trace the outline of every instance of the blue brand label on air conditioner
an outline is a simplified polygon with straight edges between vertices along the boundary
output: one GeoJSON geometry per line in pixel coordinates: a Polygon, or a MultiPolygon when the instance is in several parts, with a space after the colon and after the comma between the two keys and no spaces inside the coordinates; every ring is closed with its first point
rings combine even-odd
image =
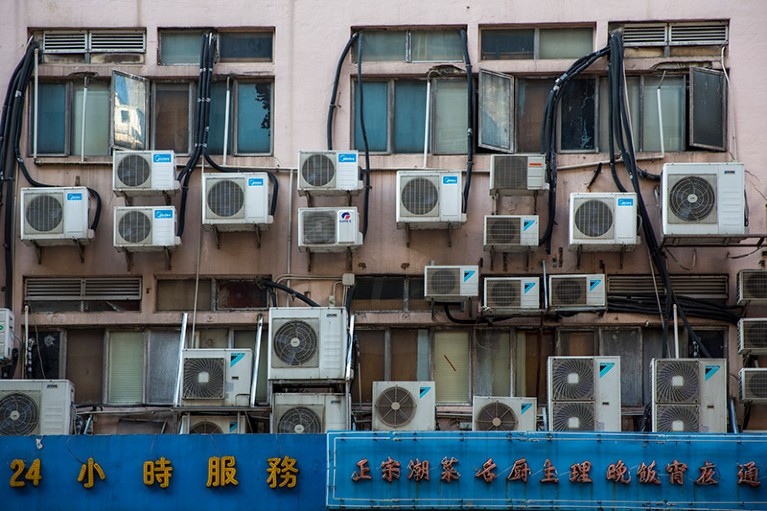
{"type": "Polygon", "coordinates": [[[589,279],[589,290],[592,291],[601,284],[602,280],[600,279],[589,279]]]}
{"type": "Polygon", "coordinates": [[[724,174],[735,174],[735,170],[724,170],[724,174]]]}
{"type": "Polygon", "coordinates": [[[264,184],[264,179],[259,177],[260,178],[258,178],[253,177],[248,179],[248,186],[263,186],[264,184]]]}
{"type": "Polygon", "coordinates": [[[246,353],[240,352],[236,352],[234,353],[230,353],[230,367],[233,367],[237,363],[244,358],[245,354],[246,353]]]}
{"type": "Polygon", "coordinates": [[[172,157],[170,153],[158,153],[153,155],[153,162],[156,163],[171,163],[172,161],[172,157]]]}
{"type": "Polygon", "coordinates": [[[523,290],[523,294],[527,294],[528,293],[533,289],[535,288],[536,284],[533,282],[526,282],[528,283],[524,283],[523,290]]]}
{"type": "Polygon", "coordinates": [[[356,163],[357,161],[357,154],[355,153],[339,153],[338,156],[338,162],[341,163],[356,163]]]}
{"type": "Polygon", "coordinates": [[[527,230],[535,224],[535,220],[524,220],[523,223],[523,229],[521,230],[525,231],[527,230]]]}
{"type": "Polygon", "coordinates": [[[704,368],[705,375],[705,379],[706,381],[712,377],[719,370],[721,366],[719,365],[705,365],[704,368]]]}
{"type": "Polygon", "coordinates": [[[429,386],[423,386],[419,388],[419,394],[420,398],[423,398],[431,389],[431,387],[429,386]]]}
{"type": "Polygon", "coordinates": [[[468,282],[475,274],[476,272],[473,270],[464,270],[463,275],[463,280],[464,282],[468,282]]]}
{"type": "Polygon", "coordinates": [[[229,428],[229,432],[232,433],[237,433],[238,431],[238,425],[237,421],[230,421],[229,428]]]}
{"type": "Polygon", "coordinates": [[[69,201],[79,201],[83,199],[83,194],[78,192],[77,193],[73,192],[71,193],[67,193],[66,199],[69,201]]]}
{"type": "Polygon", "coordinates": [[[599,377],[601,378],[604,376],[611,370],[616,366],[615,362],[600,362],[599,365],[599,377]]]}
{"type": "Polygon", "coordinates": [[[155,210],[154,214],[154,218],[159,219],[172,219],[173,217],[173,210],[169,209],[163,209],[161,210],[155,210]]]}
{"type": "Polygon", "coordinates": [[[339,223],[351,223],[352,221],[352,217],[351,212],[347,211],[341,211],[339,215],[339,223]]]}
{"type": "Polygon", "coordinates": [[[618,201],[618,206],[633,206],[634,202],[634,198],[619,198],[618,201]]]}
{"type": "Polygon", "coordinates": [[[529,410],[532,406],[532,403],[523,403],[520,408],[520,413],[523,414],[529,410]]]}
{"type": "Polygon", "coordinates": [[[443,184],[448,185],[453,185],[458,184],[458,177],[456,176],[443,176],[442,181],[443,184]]]}

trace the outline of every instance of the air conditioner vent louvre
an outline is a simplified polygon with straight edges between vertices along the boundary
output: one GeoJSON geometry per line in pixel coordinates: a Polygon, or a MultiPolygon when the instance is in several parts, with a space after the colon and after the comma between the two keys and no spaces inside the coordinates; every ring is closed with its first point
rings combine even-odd
{"type": "Polygon", "coordinates": [[[742,305],[753,302],[762,304],[767,303],[767,270],[755,269],[747,269],[738,272],[738,304],[742,305]]]}
{"type": "Polygon", "coordinates": [[[410,381],[390,382],[375,381],[373,385],[373,420],[372,429],[377,431],[384,430],[401,430],[424,431],[435,429],[435,391],[434,382],[414,382],[410,381]]]}
{"type": "Polygon", "coordinates": [[[120,32],[116,31],[90,31],[90,51],[95,52],[143,53],[145,50],[145,35],[143,32],[133,31],[120,32]]]}
{"type": "Polygon", "coordinates": [[[53,32],[45,31],[43,35],[42,51],[48,53],[85,53],[87,49],[87,33],[83,32],[53,32]]]}
{"type": "Polygon", "coordinates": [[[219,357],[213,358],[188,358],[184,360],[183,371],[183,395],[184,399],[223,399],[225,391],[225,362],[223,358],[219,357]]]}
{"type": "Polygon", "coordinates": [[[667,40],[667,23],[658,23],[638,24],[630,23],[623,26],[623,41],[625,46],[661,45],[665,45],[667,40]]]}
{"type": "Polygon", "coordinates": [[[747,403],[767,403],[767,369],[763,368],[742,368],[739,372],[740,401],[747,403]]]}
{"type": "Polygon", "coordinates": [[[699,22],[697,23],[672,23],[670,26],[670,43],[673,45],[712,45],[720,46],[728,44],[728,27],[726,23],[718,22],[699,22]]]}
{"type": "Polygon", "coordinates": [[[744,318],[739,321],[738,327],[739,349],[739,353],[746,354],[755,354],[760,355],[767,354],[767,318],[744,318]]]}
{"type": "Polygon", "coordinates": [[[25,279],[25,300],[80,300],[99,299],[132,300],[141,299],[141,277],[113,278],[100,278],[96,277],[82,278],[38,278],[34,277],[25,279]]]}
{"type": "MultiPolygon", "coordinates": [[[[676,295],[703,299],[727,299],[729,295],[729,279],[727,274],[715,275],[685,275],[671,275],[670,279],[676,295]]],[[[609,275],[607,279],[607,294],[635,295],[653,295],[657,292],[665,296],[665,289],[659,275],[655,279],[654,285],[652,275],[609,275]]]]}
{"type": "Polygon", "coordinates": [[[694,405],[659,405],[656,408],[656,431],[661,432],[696,432],[700,431],[700,415],[698,406],[694,405]]]}
{"type": "Polygon", "coordinates": [[[657,380],[656,384],[657,398],[658,402],[665,403],[674,403],[685,404],[698,402],[699,389],[700,385],[698,364],[694,361],[673,360],[658,360],[657,363],[655,373],[657,380]]]}
{"type": "Polygon", "coordinates": [[[6,394],[0,398],[0,435],[26,435],[31,434],[37,429],[40,419],[40,412],[38,404],[40,399],[40,392],[15,392],[6,394]]]}
{"type": "Polygon", "coordinates": [[[551,365],[552,399],[558,400],[577,401],[586,401],[594,399],[594,381],[593,360],[589,358],[554,358],[551,365]]]}
{"type": "Polygon", "coordinates": [[[552,430],[557,431],[594,431],[596,426],[594,403],[588,402],[560,402],[552,405],[552,430]]]}
{"type": "Polygon", "coordinates": [[[305,406],[296,406],[288,410],[281,415],[279,419],[277,429],[274,433],[322,433],[323,429],[322,420],[318,414],[310,408],[305,406]]]}

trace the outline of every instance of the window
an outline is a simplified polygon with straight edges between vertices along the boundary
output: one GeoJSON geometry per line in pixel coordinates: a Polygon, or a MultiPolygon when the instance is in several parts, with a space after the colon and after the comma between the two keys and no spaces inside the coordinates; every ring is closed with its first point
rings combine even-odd
{"type": "Polygon", "coordinates": [[[89,64],[143,63],[146,46],[145,30],[112,30],[92,29],[90,30],[48,30],[34,33],[35,37],[41,42],[41,58],[43,63],[70,64],[91,63],[89,64]]]}
{"type": "Polygon", "coordinates": [[[272,131],[272,82],[258,81],[233,80],[229,82],[218,82],[213,84],[211,96],[210,128],[208,142],[208,149],[211,154],[224,154],[224,145],[226,140],[226,154],[270,154],[272,149],[271,135],[272,131]],[[229,96],[229,126],[226,125],[227,111],[227,96],[229,96]]]}
{"type": "Polygon", "coordinates": [[[158,82],[153,84],[152,101],[153,123],[152,127],[153,139],[152,147],[159,149],[171,149],[177,154],[186,154],[190,153],[193,119],[193,111],[190,107],[196,100],[194,84],[188,83],[174,83],[158,82]]]}
{"type": "Polygon", "coordinates": [[[110,278],[106,277],[62,278],[35,277],[24,279],[24,303],[29,305],[32,312],[111,312],[136,311],[140,310],[142,291],[141,278],[110,278]]]}
{"type": "Polygon", "coordinates": [[[688,22],[638,22],[609,24],[609,32],[621,28],[627,57],[666,57],[700,55],[719,55],[722,47],[728,45],[728,23],[724,21],[692,21],[688,22]]]}
{"type": "Polygon", "coordinates": [[[157,279],[157,311],[190,311],[194,309],[201,311],[213,311],[265,309],[268,305],[266,288],[261,285],[259,279],[221,279],[201,278],[198,283],[193,279],[157,279]],[[195,305],[195,288],[197,292],[197,300],[195,305]]]}
{"type": "MultiPolygon", "coordinates": [[[[219,32],[217,41],[218,59],[221,62],[233,63],[244,62],[271,62],[273,57],[273,31],[255,31],[219,32]]],[[[159,61],[160,65],[199,65],[202,40],[203,35],[208,34],[210,30],[195,29],[197,30],[160,30],[160,38],[159,61]]]]}
{"type": "Polygon", "coordinates": [[[391,277],[384,276],[380,277],[359,277],[355,283],[352,305],[354,310],[374,310],[386,311],[390,310],[403,311],[430,310],[430,304],[424,300],[423,277],[391,277]]]}
{"type": "Polygon", "coordinates": [[[113,115],[112,132],[113,143],[117,147],[134,150],[140,150],[147,149],[147,114],[149,95],[149,83],[146,79],[116,71],[112,72],[112,111],[113,115]]]}
{"type": "Polygon", "coordinates": [[[593,29],[589,27],[563,27],[559,28],[486,28],[481,30],[481,60],[545,59],[576,59],[593,52],[593,29]]]}
{"type": "Polygon", "coordinates": [[[160,30],[159,35],[159,65],[177,65],[194,64],[199,65],[202,46],[202,38],[206,31],[202,30],[160,30]]]}
{"type": "MultiPolygon", "coordinates": [[[[463,45],[459,29],[446,29],[442,30],[365,30],[361,32],[363,62],[371,61],[428,62],[462,62],[464,57],[463,45]]],[[[357,62],[357,45],[353,49],[353,61],[357,62]]]]}

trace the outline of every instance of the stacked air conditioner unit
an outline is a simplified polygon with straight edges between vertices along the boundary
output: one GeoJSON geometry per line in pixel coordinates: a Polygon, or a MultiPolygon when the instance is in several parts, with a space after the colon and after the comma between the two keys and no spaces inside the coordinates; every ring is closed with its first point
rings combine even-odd
{"type": "Polygon", "coordinates": [[[528,313],[540,310],[540,277],[489,277],[484,279],[484,296],[482,310],[485,315],[502,315],[528,313]]]}
{"type": "Polygon", "coordinates": [[[746,403],[767,404],[767,368],[742,368],[739,372],[739,382],[740,398],[741,402],[746,403]]]}
{"type": "Polygon", "coordinates": [[[174,206],[127,206],[114,208],[114,247],[119,250],[131,252],[138,251],[151,251],[174,248],[182,242],[176,234],[176,211],[174,206]]]}
{"type": "Polygon", "coordinates": [[[746,233],[745,219],[744,172],[743,163],[670,163],[664,165],[662,179],[662,220],[664,237],[692,237],[696,238],[721,237],[742,235],[746,233]]]}
{"type": "Polygon", "coordinates": [[[767,318],[744,318],[739,321],[738,326],[739,353],[744,354],[763,355],[767,354],[767,318]]]}
{"type": "Polygon", "coordinates": [[[342,252],[348,249],[355,250],[361,246],[363,242],[362,235],[359,229],[358,211],[356,207],[315,207],[311,208],[298,208],[298,230],[299,234],[298,245],[300,251],[321,252],[342,252]]]}
{"type": "Polygon", "coordinates": [[[457,171],[397,171],[396,183],[397,189],[396,222],[397,228],[422,229],[445,229],[459,226],[466,222],[466,216],[462,211],[462,203],[463,193],[461,173],[457,171]]]}
{"type": "Polygon", "coordinates": [[[637,197],[635,193],[571,193],[570,198],[570,208],[569,245],[572,250],[578,248],[588,251],[632,250],[638,242],[637,229],[637,197]]]}
{"type": "Polygon", "coordinates": [[[12,352],[14,344],[14,315],[11,310],[2,308],[0,311],[0,364],[10,363],[12,359],[12,352]]]}
{"type": "Polygon", "coordinates": [[[545,178],[545,164],[543,155],[527,155],[516,154],[512,155],[492,155],[490,169],[490,195],[503,195],[530,194],[540,190],[547,190],[549,186],[545,178]]]}
{"type": "Polygon", "coordinates": [[[373,417],[372,430],[377,431],[404,430],[411,431],[430,431],[435,429],[435,389],[434,382],[423,381],[405,382],[389,382],[375,381],[373,385],[373,417]]]}
{"type": "Polygon", "coordinates": [[[620,357],[548,357],[548,393],[550,421],[550,429],[556,431],[621,431],[621,400],[620,357]]]}
{"type": "Polygon", "coordinates": [[[551,309],[566,311],[587,311],[604,309],[606,305],[605,274],[585,274],[583,275],[550,275],[548,285],[548,305],[551,309]]]}
{"type": "Polygon", "coordinates": [[[362,188],[362,183],[359,179],[358,156],[358,151],[300,151],[298,158],[299,162],[298,169],[298,189],[299,195],[344,195],[350,193],[358,193],[362,188]]]}
{"type": "Polygon", "coordinates": [[[459,303],[473,297],[477,297],[479,293],[479,266],[426,266],[424,270],[424,297],[428,300],[439,302],[446,302],[459,303]]]}
{"type": "Polygon", "coordinates": [[[738,295],[738,305],[743,305],[751,303],[763,305],[767,303],[767,270],[755,269],[746,269],[738,272],[738,283],[737,287],[738,295]]]}
{"type": "Polygon", "coordinates": [[[183,349],[181,405],[189,407],[232,406],[249,406],[253,366],[253,355],[251,349],[183,349]]]}
{"type": "Polygon", "coordinates": [[[203,174],[202,195],[202,223],[207,228],[213,228],[219,231],[242,231],[265,230],[273,223],[273,217],[269,215],[270,201],[269,175],[263,171],[252,173],[219,173],[215,174],[207,173],[203,174]]]}
{"type": "Polygon", "coordinates": [[[201,415],[194,414],[190,415],[183,415],[181,418],[181,434],[240,434],[248,432],[247,419],[244,414],[236,415],[201,415]]]}
{"type": "Polygon", "coordinates": [[[115,151],[113,158],[113,190],[117,195],[131,196],[150,195],[177,192],[180,185],[176,179],[175,170],[175,155],[173,151],[115,151]]]}
{"type": "Polygon", "coordinates": [[[21,241],[41,245],[68,245],[74,242],[80,244],[88,244],[95,233],[89,227],[89,193],[87,187],[41,187],[37,188],[22,188],[20,196],[21,226],[21,241]]]}
{"type": "Polygon", "coordinates": [[[503,252],[525,251],[539,244],[539,217],[535,215],[513,215],[499,216],[485,216],[484,225],[484,249],[488,251],[493,250],[503,252]]]}
{"type": "Polygon", "coordinates": [[[727,367],[725,359],[653,359],[651,363],[652,391],[652,427],[655,432],[726,432],[727,367]]]}
{"type": "Polygon", "coordinates": [[[271,421],[271,433],[324,433],[334,430],[348,430],[350,425],[347,401],[347,396],[343,394],[294,393],[274,393],[273,398],[271,421]]]}
{"type": "Polygon", "coordinates": [[[75,415],[74,410],[74,386],[69,380],[4,380],[0,379],[0,435],[16,436],[23,435],[67,435],[72,433],[75,415]]]}
{"type": "Polygon", "coordinates": [[[535,431],[537,416],[537,399],[526,397],[490,397],[474,396],[472,420],[474,431],[535,431]]]}

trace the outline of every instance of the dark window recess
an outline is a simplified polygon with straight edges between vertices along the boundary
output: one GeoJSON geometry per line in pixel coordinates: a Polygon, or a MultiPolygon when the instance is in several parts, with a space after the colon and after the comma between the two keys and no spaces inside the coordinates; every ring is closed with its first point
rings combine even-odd
{"type": "Polygon", "coordinates": [[[273,46],[272,42],[273,38],[272,32],[260,32],[256,33],[219,33],[219,56],[221,62],[242,62],[263,61],[267,62],[272,60],[273,46]]]}
{"type": "MultiPolygon", "coordinates": [[[[726,358],[725,353],[725,336],[723,330],[704,330],[696,329],[695,332],[700,339],[700,343],[708,352],[711,358],[726,358]]],[[[689,356],[695,356],[695,347],[694,343],[690,341],[688,344],[689,356]]],[[[701,358],[706,356],[700,349],[698,354],[701,358]]]]}
{"type": "Polygon", "coordinates": [[[61,331],[38,331],[32,333],[33,342],[31,348],[31,379],[60,379],[61,331]]]}
{"type": "Polygon", "coordinates": [[[595,121],[596,107],[595,103],[596,79],[583,79],[581,80],[574,80],[565,87],[561,104],[561,150],[595,150],[595,121]]]}
{"type": "Polygon", "coordinates": [[[486,30],[482,32],[481,45],[481,56],[482,60],[534,59],[534,49],[535,29],[509,29],[507,30],[486,30]]]}
{"type": "Polygon", "coordinates": [[[432,306],[431,302],[427,302],[424,297],[425,286],[424,285],[424,278],[410,278],[408,281],[408,310],[412,311],[419,310],[429,310],[432,306]]]}
{"type": "Polygon", "coordinates": [[[255,281],[249,280],[217,280],[217,310],[236,309],[254,309],[267,307],[267,293],[265,288],[257,285],[255,281]]]}
{"type": "Polygon", "coordinates": [[[727,87],[724,72],[701,68],[690,68],[690,146],[719,150],[726,150],[726,109],[727,87]]]}

